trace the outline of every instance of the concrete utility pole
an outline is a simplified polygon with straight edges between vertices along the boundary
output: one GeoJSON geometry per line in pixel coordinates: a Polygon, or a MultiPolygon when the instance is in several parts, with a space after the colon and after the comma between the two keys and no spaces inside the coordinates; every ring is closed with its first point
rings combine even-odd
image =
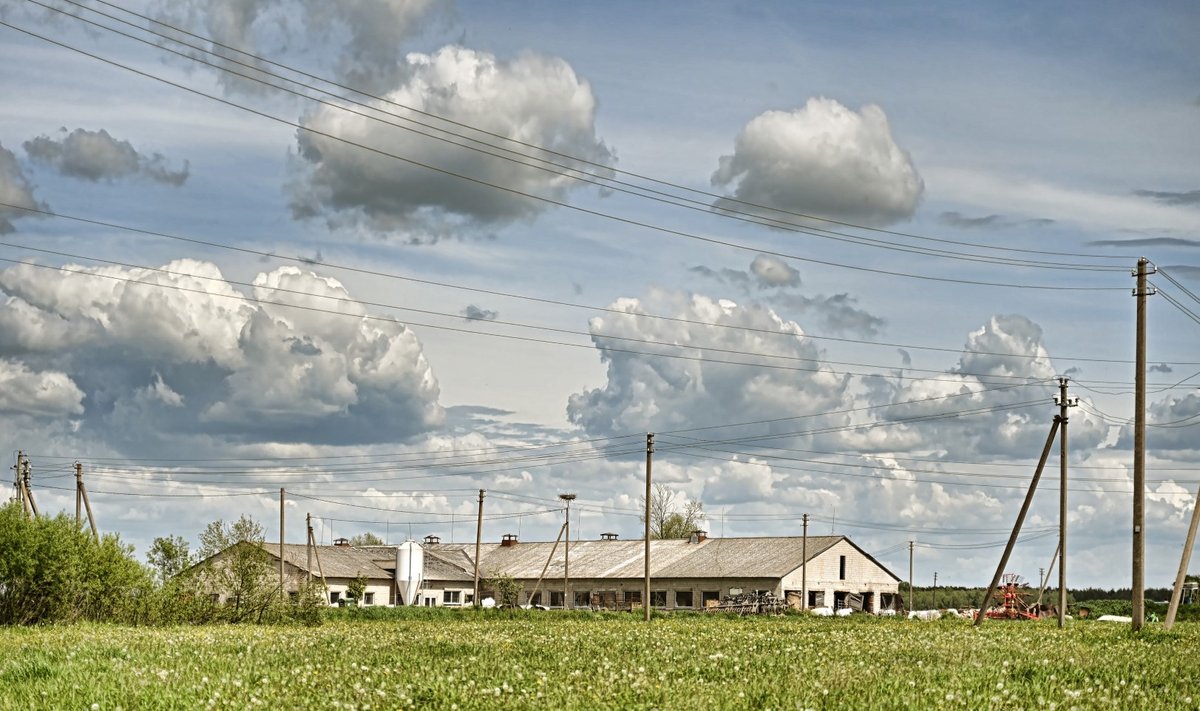
{"type": "Polygon", "coordinates": [[[1138,262],[1134,275],[1138,279],[1133,294],[1136,298],[1136,332],[1134,460],[1132,543],[1132,631],[1139,631],[1144,623],[1144,560],[1145,540],[1144,531],[1145,519],[1144,515],[1146,427],[1145,411],[1146,389],[1146,344],[1147,296],[1156,292],[1147,286],[1147,275],[1157,270],[1149,266],[1149,260],[1143,256],[1138,262]]]}
{"type": "Polygon", "coordinates": [[[1180,564],[1174,584],[1166,618],[1164,624],[1165,630],[1170,630],[1174,623],[1178,608],[1197,532],[1198,525],[1200,525],[1200,488],[1198,488],[1181,558],[1180,564]]]}
{"type": "Polygon", "coordinates": [[[654,433],[648,433],[646,439],[645,493],[644,558],[644,595],[646,599],[644,607],[644,621],[649,622],[651,618],[650,609],[648,604],[649,600],[651,584],[650,535],[651,529],[651,507],[652,457],[654,450],[654,433]]]}
{"type": "Polygon", "coordinates": [[[572,493],[561,493],[558,497],[565,502],[565,531],[564,560],[564,587],[563,610],[570,610],[573,606],[570,597],[569,568],[570,526],[570,502],[576,499],[576,494],[572,493]]]}
{"type": "Polygon", "coordinates": [[[307,582],[310,583],[312,579],[313,535],[311,519],[311,513],[306,513],[306,560],[307,582]]]}
{"type": "Polygon", "coordinates": [[[21,507],[26,508],[24,501],[24,492],[22,482],[22,476],[24,455],[22,451],[18,451],[15,465],[12,467],[14,471],[14,482],[15,496],[21,507]]]}
{"type": "MultiPolygon", "coordinates": [[[[985,617],[988,606],[994,595],[1009,559],[1032,501],[1046,463],[1050,454],[1056,433],[1063,422],[1061,416],[1055,416],[1032,480],[993,578],[979,606],[980,611],[975,620],[975,626],[979,626],[985,617]]],[[[1065,380],[1062,386],[1065,391],[1065,380]]],[[[1063,429],[1065,436],[1065,425],[1063,429]]]]}
{"type": "Polygon", "coordinates": [[[81,500],[86,512],[90,528],[95,540],[99,541],[98,530],[87,493],[85,485],[83,481],[83,468],[81,463],[77,461],[74,465],[76,473],[77,488],[76,495],[76,522],[77,528],[81,522],[80,504],[81,500]]]}
{"type": "Polygon", "coordinates": [[[280,499],[279,514],[280,518],[279,533],[279,581],[281,600],[286,600],[285,586],[284,582],[285,560],[284,552],[285,536],[285,489],[280,487],[280,499]]]}
{"type": "Polygon", "coordinates": [[[931,601],[931,609],[938,609],[936,603],[936,597],[937,585],[938,573],[936,570],[933,575],[933,587],[931,601]]]}
{"type": "Polygon", "coordinates": [[[473,605],[478,608],[481,602],[480,599],[479,564],[483,515],[483,507],[485,495],[485,489],[480,489],[478,493],[478,502],[477,525],[474,560],[474,572],[473,605]]]}
{"type": "Polygon", "coordinates": [[[803,562],[801,570],[802,586],[801,594],[802,598],[801,605],[801,610],[806,610],[808,606],[807,577],[807,564],[808,560],[807,551],[807,535],[809,515],[806,513],[802,515],[802,558],[803,562]]]}
{"type": "Polygon", "coordinates": [[[913,611],[914,592],[913,589],[913,556],[915,541],[911,540],[909,542],[909,591],[908,608],[909,612],[913,611]]]}
{"type": "Polygon", "coordinates": [[[23,462],[22,481],[27,512],[34,517],[41,516],[32,493],[31,482],[31,466],[28,457],[25,457],[23,462]]]}
{"type": "Polygon", "coordinates": [[[1059,628],[1065,627],[1067,600],[1067,528],[1068,504],[1068,408],[1077,405],[1078,399],[1072,400],[1068,397],[1068,378],[1059,378],[1060,394],[1056,400],[1061,410],[1058,419],[1060,427],[1060,494],[1059,587],[1058,624],[1059,628]]]}

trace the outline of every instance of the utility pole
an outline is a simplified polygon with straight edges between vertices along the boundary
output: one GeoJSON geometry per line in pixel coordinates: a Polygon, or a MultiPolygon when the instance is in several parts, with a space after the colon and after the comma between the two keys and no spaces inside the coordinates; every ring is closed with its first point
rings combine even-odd
{"type": "Polygon", "coordinates": [[[313,535],[311,519],[311,513],[306,513],[306,561],[307,581],[310,585],[312,580],[313,535]]]}
{"type": "Polygon", "coordinates": [[[576,494],[572,493],[561,493],[558,497],[565,502],[565,536],[566,538],[564,548],[564,586],[563,609],[568,610],[573,607],[570,597],[569,568],[570,524],[570,504],[572,500],[576,499],[576,494]]]}
{"type": "Polygon", "coordinates": [[[915,541],[911,540],[909,542],[909,592],[908,607],[910,614],[913,610],[914,593],[913,588],[913,556],[915,541]]]}
{"type": "Polygon", "coordinates": [[[480,489],[478,493],[478,502],[477,525],[474,560],[474,573],[473,604],[476,608],[480,606],[479,560],[480,555],[483,512],[483,507],[485,495],[485,489],[480,489]]]}
{"type": "Polygon", "coordinates": [[[1149,260],[1143,256],[1138,261],[1134,275],[1138,279],[1133,294],[1136,298],[1136,333],[1134,457],[1132,544],[1132,631],[1140,631],[1144,622],[1144,558],[1145,540],[1144,531],[1145,519],[1144,515],[1146,427],[1145,411],[1146,393],[1146,344],[1147,296],[1153,294],[1154,290],[1147,287],[1147,274],[1156,271],[1152,266],[1148,272],[1149,260]]]}
{"type": "Polygon", "coordinates": [[[81,463],[77,461],[75,465],[77,485],[76,508],[76,522],[77,528],[80,524],[80,504],[81,500],[84,505],[91,531],[95,540],[99,541],[98,530],[87,493],[85,485],[82,478],[83,474],[83,468],[81,463]]]}
{"type": "Polygon", "coordinates": [[[651,505],[652,457],[654,450],[654,433],[648,433],[646,439],[645,493],[644,546],[644,593],[645,598],[644,613],[644,621],[649,622],[651,618],[650,609],[648,604],[649,600],[651,584],[650,537],[651,527],[651,505]]]}
{"type": "Polygon", "coordinates": [[[1174,584],[1166,618],[1164,622],[1164,628],[1169,631],[1174,623],[1180,601],[1181,595],[1197,532],[1198,525],[1200,525],[1200,489],[1198,489],[1182,554],[1180,564],[1174,584]]]}
{"type": "Polygon", "coordinates": [[[27,513],[31,513],[33,517],[38,517],[40,514],[33,496],[31,486],[31,466],[28,457],[25,457],[23,462],[22,479],[22,485],[24,490],[24,494],[27,513]]]}
{"type": "Polygon", "coordinates": [[[1059,378],[1060,394],[1056,401],[1061,410],[1058,418],[1061,429],[1060,438],[1060,540],[1058,625],[1059,629],[1065,627],[1067,600],[1067,528],[1068,504],[1068,408],[1077,405],[1078,399],[1072,401],[1068,396],[1068,377],[1059,378]]]}
{"type": "MultiPolygon", "coordinates": [[[[980,612],[976,617],[974,625],[979,627],[986,616],[988,606],[992,600],[1016,542],[1051,451],[1055,436],[1060,427],[1065,441],[1065,423],[1062,416],[1055,416],[1032,480],[992,580],[979,606],[980,612]]],[[[1065,379],[1061,387],[1065,393],[1065,379]]],[[[1061,521],[1065,521],[1065,514],[1061,521]]],[[[1065,524],[1061,530],[1065,531],[1065,524]]],[[[1061,408],[1065,411],[1065,405],[1061,408]]],[[[1065,451],[1063,454],[1065,463],[1065,451]]]]}
{"type": "Polygon", "coordinates": [[[807,577],[807,564],[808,560],[807,551],[807,535],[809,515],[806,513],[802,515],[802,558],[803,562],[801,570],[801,578],[802,586],[801,595],[802,599],[801,604],[801,609],[806,610],[808,606],[807,577]]]}
{"type": "Polygon", "coordinates": [[[933,575],[933,587],[931,601],[931,609],[938,609],[936,603],[936,597],[937,585],[938,573],[936,570],[933,575]]]}
{"type": "Polygon", "coordinates": [[[280,487],[280,498],[279,515],[280,519],[279,534],[279,581],[281,601],[285,601],[286,597],[284,580],[285,562],[284,550],[285,538],[285,489],[280,487]]]}

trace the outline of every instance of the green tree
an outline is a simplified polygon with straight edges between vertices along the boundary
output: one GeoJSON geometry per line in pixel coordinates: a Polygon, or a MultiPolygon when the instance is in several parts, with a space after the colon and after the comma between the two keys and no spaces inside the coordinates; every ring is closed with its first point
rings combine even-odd
{"type": "Polygon", "coordinates": [[[225,596],[226,603],[224,618],[234,622],[249,621],[262,621],[268,615],[271,604],[279,601],[278,580],[272,573],[268,555],[264,547],[265,539],[262,526],[246,515],[242,516],[231,525],[219,519],[209,524],[199,536],[200,544],[199,555],[203,561],[194,568],[199,592],[225,596]]]}
{"type": "Polygon", "coordinates": [[[154,570],[159,584],[164,584],[187,568],[191,564],[188,541],[179,536],[170,536],[155,538],[147,555],[148,562],[154,570]]]}
{"type": "MultiPolygon", "coordinates": [[[[687,538],[694,531],[699,529],[704,522],[703,503],[697,500],[684,499],[681,503],[678,494],[662,484],[654,484],[650,502],[650,538],[655,539],[672,539],[687,538]]],[[[644,511],[641,520],[645,524],[645,498],[641,497],[639,510],[644,511]]]]}
{"type": "Polygon", "coordinates": [[[349,544],[352,546],[377,546],[384,545],[384,541],[374,534],[370,532],[356,535],[349,540],[349,544]]]}
{"type": "Polygon", "coordinates": [[[354,600],[354,605],[358,606],[364,595],[367,585],[367,580],[365,576],[360,574],[350,581],[347,587],[347,597],[354,600]]]}
{"type": "Polygon", "coordinates": [[[523,586],[510,575],[502,573],[494,573],[481,583],[481,589],[485,587],[495,593],[499,605],[505,607],[517,607],[519,603],[519,597],[523,586]]]}

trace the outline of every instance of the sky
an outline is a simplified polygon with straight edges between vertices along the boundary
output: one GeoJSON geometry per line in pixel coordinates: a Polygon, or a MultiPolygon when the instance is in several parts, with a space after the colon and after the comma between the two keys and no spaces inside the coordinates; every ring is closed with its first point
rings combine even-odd
{"type": "MultiPolygon", "coordinates": [[[[473,540],[479,489],[486,489],[484,539],[553,540],[564,517],[558,493],[572,492],[572,538],[640,537],[647,433],[654,433],[653,477],[681,501],[701,500],[712,536],[800,535],[803,513],[813,535],[846,534],[904,578],[912,540],[915,584],[984,585],[994,570],[1058,411],[1059,378],[1069,380],[1067,576],[1071,588],[1131,584],[1135,266],[1144,255],[1154,268],[1148,302],[1146,584],[1170,586],[1200,482],[1200,251],[1200,56],[1194,49],[1200,14],[1194,3],[728,3],[500,3],[429,0],[199,0],[130,2],[2,0],[0,23],[0,427],[11,462],[26,452],[41,509],[72,511],[74,462],[80,461],[98,524],[144,553],[156,536],[195,537],[209,521],[251,515],[277,541],[280,487],[285,489],[285,538],[301,543],[307,514],[320,541],[370,532],[387,539],[473,540]]],[[[1058,545],[1059,446],[1056,441],[1008,570],[1036,583],[1058,545]]]]}

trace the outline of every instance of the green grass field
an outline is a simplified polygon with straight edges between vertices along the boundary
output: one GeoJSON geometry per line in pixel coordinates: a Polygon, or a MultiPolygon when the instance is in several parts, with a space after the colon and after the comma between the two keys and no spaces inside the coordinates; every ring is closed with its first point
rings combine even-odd
{"type": "Polygon", "coordinates": [[[956,621],[922,622],[884,619],[744,618],[680,616],[644,623],[631,614],[585,614],[417,611],[376,619],[336,619],[316,628],[241,626],[142,628],[91,625],[0,629],[0,707],[93,709],[196,708],[484,709],[497,708],[774,708],[1086,708],[1165,709],[1197,708],[1200,703],[1200,624],[1184,622],[1168,633],[1153,625],[1135,637],[1125,625],[1077,621],[1061,632],[1053,623],[986,623],[981,631],[956,621]]]}

